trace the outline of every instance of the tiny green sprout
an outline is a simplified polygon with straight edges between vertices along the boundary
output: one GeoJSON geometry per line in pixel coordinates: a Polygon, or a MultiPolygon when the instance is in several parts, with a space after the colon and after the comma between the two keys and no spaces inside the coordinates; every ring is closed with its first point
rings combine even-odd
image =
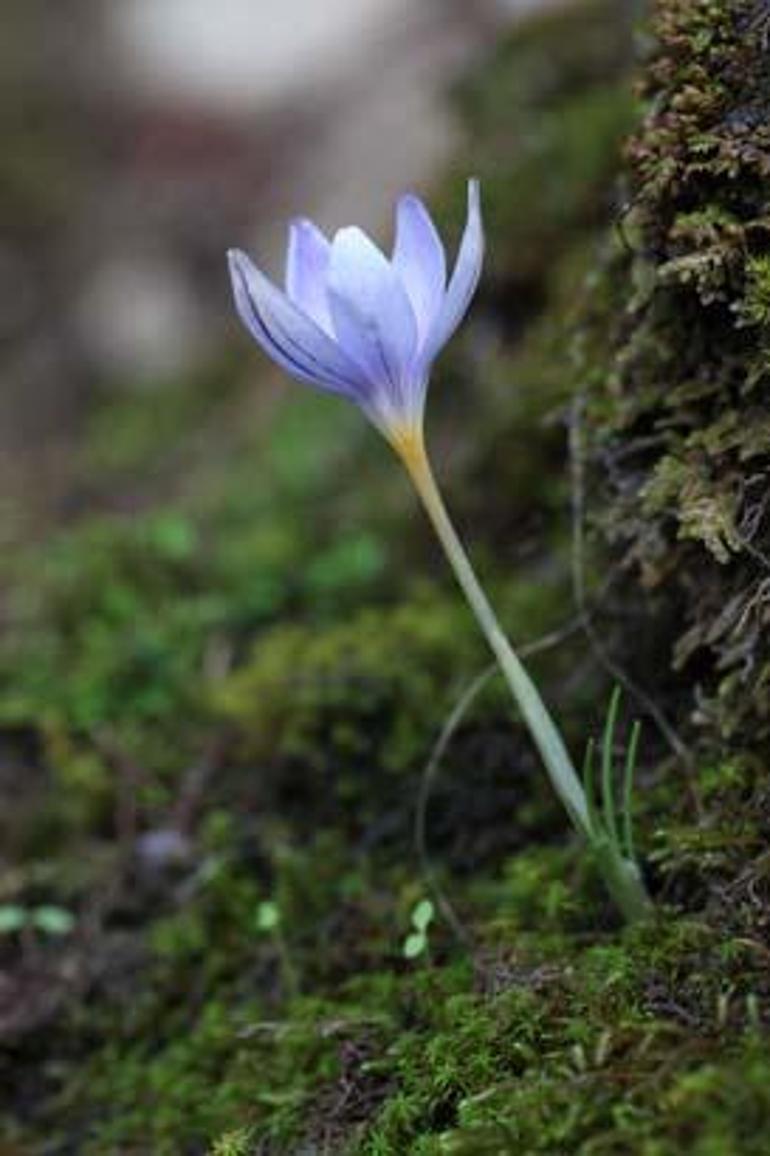
{"type": "Polygon", "coordinates": [[[403,945],[403,954],[405,959],[414,960],[427,953],[429,944],[428,930],[435,917],[434,904],[428,899],[422,899],[415,906],[411,914],[411,923],[412,929],[405,939],[403,945]]]}
{"type": "Polygon", "coordinates": [[[0,905],[0,935],[11,935],[30,929],[51,936],[63,936],[71,933],[75,925],[74,916],[64,908],[51,905],[43,905],[33,908],[12,904],[0,905]]]}
{"type": "Polygon", "coordinates": [[[255,913],[254,924],[255,929],[258,933],[271,937],[279,962],[283,985],[287,993],[291,995],[297,995],[299,991],[299,985],[297,973],[292,960],[288,943],[283,931],[281,910],[278,904],[271,900],[265,900],[258,905],[255,913]]]}
{"type": "Polygon", "coordinates": [[[650,901],[642,883],[634,844],[632,822],[632,794],[640,734],[640,722],[633,723],[620,777],[620,789],[615,788],[617,778],[614,762],[615,740],[621,693],[616,685],[610,698],[599,752],[600,772],[598,786],[595,771],[596,744],[590,739],[587,745],[583,767],[582,785],[587,808],[587,839],[613,899],[629,921],[640,919],[649,911],[650,901]]]}
{"type": "Polygon", "coordinates": [[[420,932],[425,933],[433,920],[435,915],[434,905],[430,899],[422,899],[415,907],[412,914],[412,924],[420,932]]]}
{"type": "Polygon", "coordinates": [[[271,901],[265,901],[260,903],[257,909],[255,922],[258,932],[269,933],[275,932],[281,923],[280,911],[277,905],[271,901]]]}
{"type": "Polygon", "coordinates": [[[9,935],[17,933],[28,925],[28,913],[26,909],[18,905],[8,904],[0,906],[0,935],[9,935]]]}
{"type": "Polygon", "coordinates": [[[55,906],[45,905],[33,909],[30,913],[30,923],[37,930],[52,936],[63,936],[71,933],[75,924],[75,920],[72,914],[65,909],[55,906]]]}

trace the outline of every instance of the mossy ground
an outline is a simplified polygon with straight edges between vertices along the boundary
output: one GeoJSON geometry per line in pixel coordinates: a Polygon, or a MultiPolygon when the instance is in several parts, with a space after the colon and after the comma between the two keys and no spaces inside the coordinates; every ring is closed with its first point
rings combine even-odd
{"type": "MultiPolygon", "coordinates": [[[[637,786],[638,842],[660,913],[649,926],[620,930],[585,852],[573,840],[501,691],[493,682],[458,730],[428,804],[431,877],[416,852],[412,826],[419,783],[441,722],[487,658],[437,558],[402,476],[355,412],[298,391],[250,425],[251,403],[231,362],[162,403],[176,454],[147,398],[103,407],[83,452],[84,470],[101,481],[100,511],[21,559],[7,582],[11,611],[2,662],[0,906],[58,905],[77,917],[72,934],[9,933],[0,938],[0,1080],[9,1095],[0,1135],[3,1152],[62,1156],[66,1153],[360,1153],[364,1156],[527,1153],[664,1156],[766,1153],[770,1143],[768,779],[755,731],[695,730],[686,715],[698,678],[669,671],[672,630],[687,573],[717,583],[734,548],[732,511],[701,504],[701,521],[680,518],[682,545],[658,532],[664,503],[684,497],[671,446],[605,505],[591,491],[588,511],[614,533],[656,543],[676,552],[676,574],[645,595],[598,543],[585,561],[596,624],[620,664],[653,691],[693,752],[679,760],[648,722],[637,786]],[[436,885],[455,910],[455,929],[438,915],[418,960],[403,957],[413,909],[436,885]],[[129,518],[115,511],[137,470],[147,481],[129,518]]],[[[655,50],[643,65],[642,109],[629,100],[627,29],[614,4],[583,4],[525,28],[459,95],[474,141],[461,165],[485,177],[492,269],[476,317],[433,387],[430,430],[448,493],[505,621],[523,644],[555,631],[557,641],[532,661],[575,746],[600,725],[610,679],[573,620],[566,413],[574,390],[586,390],[590,466],[622,463],[627,407],[701,406],[703,366],[710,414],[727,408],[722,373],[735,377],[729,399],[759,396],[768,278],[759,232],[744,219],[761,165],[746,158],[753,130],[742,136],[730,205],[711,163],[725,142],[660,139],[662,108],[692,107],[702,136],[703,90],[716,87],[709,115],[722,125],[749,107],[719,70],[763,35],[728,3],[658,0],[655,50]],[[607,242],[621,214],[620,139],[631,130],[635,213],[645,213],[632,258],[607,242]],[[661,257],[649,231],[667,222],[681,246],[657,270],[652,311],[618,293],[631,261],[635,293],[651,298],[643,267],[661,257]],[[690,146],[705,159],[667,218],[658,214],[690,146]],[[714,307],[736,325],[722,353],[707,337],[714,307]],[[650,391],[651,331],[668,375],[650,391]],[[663,403],[675,367],[693,388],[663,403]],[[684,316],[699,343],[672,339],[684,316]]],[[[692,463],[696,421],[658,424],[692,463]]],[[[722,452],[749,485],[760,459],[719,439],[722,452]]],[[[458,189],[444,192],[444,218],[457,225],[458,189]]],[[[759,437],[743,415],[732,426],[759,437]]]]}

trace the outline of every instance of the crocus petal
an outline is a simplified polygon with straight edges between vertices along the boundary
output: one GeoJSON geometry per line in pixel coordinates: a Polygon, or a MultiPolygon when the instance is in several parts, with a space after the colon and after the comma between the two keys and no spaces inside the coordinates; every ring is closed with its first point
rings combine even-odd
{"type": "Polygon", "coordinates": [[[411,193],[400,198],[397,208],[396,235],[392,263],[410,299],[417,324],[419,342],[421,346],[430,332],[442,306],[446,287],[446,257],[444,248],[429,213],[420,199],[411,193]]]}
{"type": "Polygon", "coordinates": [[[332,325],[326,286],[331,246],[325,236],[309,219],[297,219],[290,224],[286,271],[286,289],[288,298],[328,333],[332,334],[332,325]]]}
{"type": "Polygon", "coordinates": [[[373,242],[358,227],[340,229],[332,244],[328,285],[333,324],[340,345],[362,368],[383,398],[387,398],[391,409],[400,413],[408,402],[405,394],[411,375],[411,366],[417,343],[416,321],[408,297],[395,270],[373,242]]]}
{"type": "Polygon", "coordinates": [[[236,307],[245,326],[267,354],[292,375],[300,380],[360,401],[368,386],[360,369],[314,321],[303,313],[261,273],[245,254],[239,251],[230,251],[228,256],[236,307]]]}
{"type": "Polygon", "coordinates": [[[421,361],[427,364],[434,358],[441,347],[448,341],[464,317],[479,281],[484,255],[484,241],[480,202],[479,181],[471,180],[468,186],[468,211],[466,223],[457,259],[440,313],[436,319],[421,354],[421,361]]]}

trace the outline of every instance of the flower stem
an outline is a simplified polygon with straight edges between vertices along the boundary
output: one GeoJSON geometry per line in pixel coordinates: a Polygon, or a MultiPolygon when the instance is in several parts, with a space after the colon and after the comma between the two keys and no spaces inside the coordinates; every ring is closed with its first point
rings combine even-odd
{"type": "Polygon", "coordinates": [[[497,660],[540,753],[554,788],[566,809],[573,824],[595,850],[596,859],[612,896],[629,922],[636,920],[649,908],[649,900],[638,872],[616,849],[597,837],[585,792],[561,736],[536,687],[502,630],[492,607],[477,579],[461,541],[451,521],[434,478],[422,437],[416,433],[393,442],[409,473],[467,600],[497,660]]]}

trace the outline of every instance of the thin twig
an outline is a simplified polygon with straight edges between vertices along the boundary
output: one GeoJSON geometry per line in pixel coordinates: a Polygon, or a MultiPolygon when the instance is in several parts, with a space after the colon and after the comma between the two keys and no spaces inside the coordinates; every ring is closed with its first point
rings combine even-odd
{"type": "Polygon", "coordinates": [[[438,880],[430,859],[427,844],[427,811],[430,795],[443,757],[455,732],[472,704],[497,671],[497,662],[492,662],[470,682],[445,721],[422,775],[415,811],[414,840],[423,878],[446,922],[456,937],[466,948],[471,949],[473,944],[469,933],[461,921],[438,880]]]}

